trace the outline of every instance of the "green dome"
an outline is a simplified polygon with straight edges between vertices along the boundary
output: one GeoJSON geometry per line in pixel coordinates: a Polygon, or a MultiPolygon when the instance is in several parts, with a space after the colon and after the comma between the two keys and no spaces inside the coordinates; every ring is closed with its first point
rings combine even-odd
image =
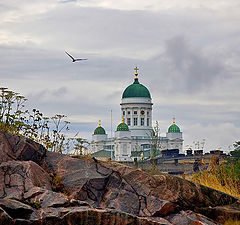
{"type": "Polygon", "coordinates": [[[94,132],[94,135],[100,135],[98,134],[102,135],[105,135],[106,133],[103,127],[100,126],[96,128],[94,132]]]}
{"type": "Polygon", "coordinates": [[[121,123],[117,126],[117,131],[129,131],[128,125],[123,122],[121,123]]]}
{"type": "Polygon", "coordinates": [[[149,90],[143,85],[139,83],[138,78],[135,78],[134,83],[130,85],[125,89],[123,93],[122,98],[139,97],[147,98],[151,98],[151,96],[149,90]]]}
{"type": "Polygon", "coordinates": [[[180,133],[180,129],[176,124],[172,124],[168,129],[168,133],[180,133]]]}

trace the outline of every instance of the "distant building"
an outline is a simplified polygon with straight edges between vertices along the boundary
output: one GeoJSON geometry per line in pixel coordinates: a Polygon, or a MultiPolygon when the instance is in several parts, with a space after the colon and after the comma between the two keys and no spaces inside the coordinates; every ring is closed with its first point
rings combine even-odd
{"type": "MultiPolygon", "coordinates": [[[[103,158],[107,156],[117,161],[133,161],[134,158],[147,158],[151,157],[152,152],[151,148],[153,127],[152,126],[152,104],[153,106],[151,95],[147,88],[139,82],[137,68],[136,66],[135,78],[133,84],[129,85],[123,92],[121,102],[121,112],[122,122],[117,126],[114,138],[109,138],[100,122],[98,127],[95,130],[92,136],[91,149],[92,147],[92,156],[99,158],[103,158]]],[[[175,117],[172,122],[165,137],[159,137],[160,146],[156,153],[160,155],[162,150],[171,150],[176,149],[182,153],[183,143],[182,133],[179,128],[175,123],[175,117]]]]}

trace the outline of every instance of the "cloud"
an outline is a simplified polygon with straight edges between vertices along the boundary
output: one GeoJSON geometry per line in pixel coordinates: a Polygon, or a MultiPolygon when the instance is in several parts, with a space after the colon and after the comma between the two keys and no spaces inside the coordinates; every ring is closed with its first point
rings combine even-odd
{"type": "Polygon", "coordinates": [[[197,48],[193,49],[189,42],[183,36],[178,36],[166,41],[166,46],[164,54],[162,56],[168,64],[170,77],[168,77],[172,85],[171,89],[177,91],[190,93],[195,92],[199,92],[199,90],[205,90],[212,86],[218,80],[225,77],[226,70],[223,62],[219,59],[213,59],[202,54],[201,49],[197,48]]]}
{"type": "Polygon", "coordinates": [[[80,130],[81,135],[90,138],[99,118],[103,120],[103,125],[109,134],[110,126],[110,110],[113,110],[113,131],[121,120],[120,109],[120,101],[123,90],[133,82],[134,73],[133,68],[139,66],[139,81],[150,89],[153,100],[154,120],[160,120],[161,130],[164,134],[172,121],[172,117],[176,116],[177,122],[184,131],[187,144],[198,138],[207,137],[211,142],[208,149],[226,145],[222,142],[230,143],[239,136],[238,132],[240,111],[239,97],[240,93],[239,66],[240,53],[238,48],[240,31],[238,22],[240,17],[239,10],[239,1],[232,0],[228,1],[202,0],[184,1],[161,1],[155,0],[147,1],[122,1],[96,0],[70,2],[64,4],[60,1],[35,0],[31,2],[24,0],[18,5],[16,0],[12,0],[2,3],[1,7],[0,36],[0,49],[1,53],[0,68],[0,78],[1,86],[5,86],[14,91],[21,93],[29,99],[27,104],[29,108],[37,108],[45,114],[51,116],[57,113],[67,115],[75,130],[80,130]],[[75,56],[88,58],[85,62],[72,63],[63,51],[68,51],[75,56]],[[227,132],[214,132],[215,127],[227,132]]]}
{"type": "Polygon", "coordinates": [[[240,132],[240,128],[231,123],[220,123],[216,125],[212,124],[205,126],[202,125],[198,123],[197,124],[193,124],[185,128],[185,132],[184,136],[185,140],[185,145],[188,144],[192,145],[191,141],[202,141],[202,139],[206,139],[206,141],[205,150],[209,151],[209,150],[221,148],[221,150],[223,150],[229,152],[229,149],[233,149],[232,144],[236,141],[238,140],[237,137],[240,132]]]}

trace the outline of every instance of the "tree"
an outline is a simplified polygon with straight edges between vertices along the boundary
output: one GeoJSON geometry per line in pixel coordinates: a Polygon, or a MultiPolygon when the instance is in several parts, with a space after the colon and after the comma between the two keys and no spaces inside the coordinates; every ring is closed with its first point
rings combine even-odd
{"type": "Polygon", "coordinates": [[[161,142],[160,137],[160,133],[159,122],[157,121],[155,121],[155,126],[154,126],[150,136],[151,155],[151,158],[154,171],[156,168],[156,158],[158,149],[160,149],[161,142]]]}
{"type": "Polygon", "coordinates": [[[234,146],[234,150],[232,151],[230,151],[231,156],[233,156],[236,160],[240,160],[240,141],[236,141],[233,145],[234,146]]]}
{"type": "Polygon", "coordinates": [[[88,147],[90,143],[85,139],[83,138],[73,138],[74,143],[74,147],[73,154],[76,155],[83,155],[83,151],[84,149],[86,155],[88,148],[88,147]]]}

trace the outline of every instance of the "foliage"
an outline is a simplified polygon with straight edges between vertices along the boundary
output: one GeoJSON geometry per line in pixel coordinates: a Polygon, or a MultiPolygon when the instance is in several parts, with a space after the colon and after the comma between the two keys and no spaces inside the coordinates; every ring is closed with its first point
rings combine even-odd
{"type": "Polygon", "coordinates": [[[84,152],[85,150],[84,155],[86,155],[88,154],[87,150],[88,152],[88,147],[90,143],[85,139],[83,138],[72,138],[71,140],[73,141],[74,147],[73,154],[76,155],[83,155],[83,150],[84,152]]]}
{"type": "Polygon", "coordinates": [[[22,114],[23,114],[22,110],[27,99],[19,94],[9,90],[7,88],[1,87],[0,90],[0,129],[7,132],[7,131],[11,130],[12,134],[17,134],[22,128],[24,126],[22,114]]]}
{"type": "MultiPolygon", "coordinates": [[[[240,158],[235,157],[233,158],[229,158],[224,162],[219,165],[213,159],[209,166],[207,170],[202,171],[198,173],[196,173],[192,176],[191,180],[197,183],[210,187],[221,191],[234,196],[240,198],[240,158]]],[[[238,153],[239,149],[239,141],[234,144],[235,150],[233,151],[238,153]]],[[[233,156],[232,152],[231,155],[233,156]]]]}
{"type": "Polygon", "coordinates": [[[224,225],[239,225],[240,224],[240,220],[236,219],[230,219],[226,221],[225,221],[224,225]]]}
{"type": "Polygon", "coordinates": [[[231,179],[236,179],[240,180],[240,141],[236,141],[233,145],[235,150],[230,152],[231,157],[227,158],[227,159],[224,165],[226,167],[226,171],[228,175],[231,179]]]}
{"type": "Polygon", "coordinates": [[[151,158],[153,167],[152,169],[153,171],[157,170],[156,166],[156,162],[157,150],[160,149],[160,130],[158,121],[156,121],[152,131],[151,134],[150,138],[151,152],[151,158]]]}
{"type": "Polygon", "coordinates": [[[29,202],[29,205],[36,209],[40,209],[41,207],[41,203],[37,201],[33,201],[35,202],[29,202]]]}
{"type": "Polygon", "coordinates": [[[22,200],[23,203],[29,205],[34,208],[38,210],[39,209],[41,208],[41,202],[39,201],[32,201],[29,199],[25,200],[22,200]]]}
{"type": "Polygon", "coordinates": [[[56,192],[60,192],[66,195],[68,195],[68,193],[64,186],[63,182],[63,178],[59,176],[56,175],[52,177],[52,190],[56,192]]]}
{"type": "Polygon", "coordinates": [[[70,146],[69,141],[63,133],[64,130],[69,130],[68,126],[70,122],[62,120],[67,116],[57,114],[52,117],[44,117],[42,113],[38,110],[34,109],[31,111],[24,109],[27,99],[19,94],[9,90],[7,88],[1,87],[0,90],[0,130],[12,134],[26,137],[31,139],[39,143],[44,145],[48,150],[61,153],[68,151],[70,146]]]}
{"type": "Polygon", "coordinates": [[[230,152],[231,156],[233,157],[232,160],[234,162],[239,161],[240,159],[240,141],[236,141],[233,145],[234,146],[234,150],[230,152]]]}

